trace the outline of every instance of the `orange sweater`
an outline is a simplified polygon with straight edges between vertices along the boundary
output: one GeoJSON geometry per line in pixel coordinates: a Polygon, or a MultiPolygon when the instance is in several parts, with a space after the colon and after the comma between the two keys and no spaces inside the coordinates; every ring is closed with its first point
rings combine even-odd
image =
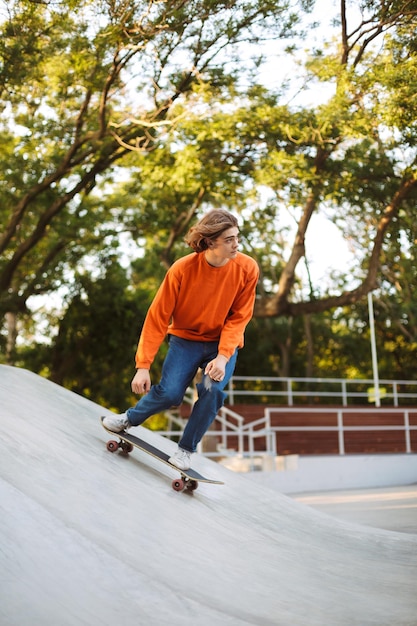
{"type": "Polygon", "coordinates": [[[136,355],[136,367],[149,369],[162,342],[168,333],[185,339],[199,341],[219,341],[219,353],[229,358],[237,347],[242,347],[245,328],[252,316],[259,271],[257,264],[250,256],[240,253],[221,267],[210,266],[206,260],[204,253],[192,253],[176,261],[169,269],[148,311],[142,330],[136,355]]]}

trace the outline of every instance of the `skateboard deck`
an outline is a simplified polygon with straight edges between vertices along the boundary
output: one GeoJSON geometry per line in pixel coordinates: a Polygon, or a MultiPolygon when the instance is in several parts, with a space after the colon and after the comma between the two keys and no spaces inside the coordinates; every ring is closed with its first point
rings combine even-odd
{"type": "Polygon", "coordinates": [[[185,489],[189,491],[193,491],[198,488],[198,483],[201,482],[222,485],[224,482],[207,478],[191,468],[187,470],[182,470],[169,462],[169,455],[160,450],[154,446],[136,436],[125,431],[116,433],[107,429],[103,423],[104,416],[99,419],[104,429],[119,440],[112,439],[107,442],[107,449],[113,453],[119,450],[128,455],[135,447],[144,452],[159,460],[163,463],[179,472],[181,477],[172,481],[172,488],[176,491],[182,491],[185,489]]]}

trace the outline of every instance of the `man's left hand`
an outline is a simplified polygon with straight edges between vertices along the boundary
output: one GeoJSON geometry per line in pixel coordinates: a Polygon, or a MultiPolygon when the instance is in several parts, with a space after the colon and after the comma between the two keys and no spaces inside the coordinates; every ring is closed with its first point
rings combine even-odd
{"type": "Polygon", "coordinates": [[[225,370],[228,359],[224,355],[218,354],[217,357],[208,363],[203,373],[209,375],[212,380],[219,382],[223,380],[225,375],[225,370]]]}

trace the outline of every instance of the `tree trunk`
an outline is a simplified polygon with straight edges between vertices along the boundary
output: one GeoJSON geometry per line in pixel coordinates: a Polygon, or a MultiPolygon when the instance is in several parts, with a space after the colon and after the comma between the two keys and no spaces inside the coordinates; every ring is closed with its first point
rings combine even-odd
{"type": "Polygon", "coordinates": [[[308,378],[312,378],[314,374],[313,362],[314,352],[313,338],[312,331],[311,320],[311,316],[307,314],[303,316],[304,329],[306,341],[306,367],[305,376],[308,378]]]}
{"type": "Polygon", "coordinates": [[[17,328],[17,312],[6,312],[5,316],[6,328],[7,332],[6,347],[6,363],[9,365],[14,365],[14,360],[15,352],[17,336],[18,335],[17,328]]]}

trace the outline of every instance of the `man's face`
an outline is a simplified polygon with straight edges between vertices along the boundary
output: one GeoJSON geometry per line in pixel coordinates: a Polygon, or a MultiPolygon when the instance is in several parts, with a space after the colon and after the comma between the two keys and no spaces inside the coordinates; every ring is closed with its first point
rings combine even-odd
{"type": "Polygon", "coordinates": [[[217,255],[226,258],[234,258],[238,252],[239,242],[239,231],[237,227],[231,227],[225,231],[218,237],[212,241],[213,245],[212,244],[211,248],[215,253],[217,255]]]}

